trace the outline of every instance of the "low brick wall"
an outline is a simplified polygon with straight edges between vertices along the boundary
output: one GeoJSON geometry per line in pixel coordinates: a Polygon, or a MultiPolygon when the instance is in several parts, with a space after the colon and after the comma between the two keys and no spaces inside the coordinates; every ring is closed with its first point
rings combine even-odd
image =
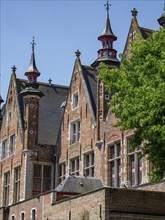
{"type": "MultiPolygon", "coordinates": [[[[153,217],[156,216],[164,216],[165,219],[165,193],[161,192],[156,192],[140,190],[128,189],[121,189],[105,188],[105,193],[106,197],[105,201],[106,207],[106,219],[113,219],[112,216],[114,216],[113,213],[119,214],[123,213],[123,217],[125,212],[125,214],[136,214],[136,216],[140,215],[147,216],[154,216],[151,218],[147,218],[150,219],[158,219],[153,217]]],[[[132,219],[136,219],[134,218],[129,218],[132,219]]],[[[140,218],[138,219],[142,219],[144,218],[140,218]]]]}
{"type": "MultiPolygon", "coordinates": [[[[55,192],[51,192],[37,197],[17,204],[9,207],[9,220],[13,214],[16,219],[20,219],[21,212],[25,212],[25,219],[30,220],[31,218],[31,213],[32,209],[36,209],[36,220],[120,220],[135,220],[133,219],[141,220],[146,219],[148,220],[165,219],[165,193],[131,189],[121,189],[106,187],[84,194],[60,201],[56,201],[52,202],[55,198],[55,192]]],[[[5,218],[2,218],[3,214],[2,209],[0,209],[0,219],[5,220],[5,218]]]]}

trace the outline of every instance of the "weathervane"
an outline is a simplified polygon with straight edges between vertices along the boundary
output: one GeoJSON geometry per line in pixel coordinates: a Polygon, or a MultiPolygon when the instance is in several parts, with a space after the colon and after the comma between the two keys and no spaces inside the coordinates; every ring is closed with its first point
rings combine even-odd
{"type": "Polygon", "coordinates": [[[34,48],[36,44],[34,40],[34,36],[33,35],[32,42],[30,43],[32,46],[32,50],[34,53],[34,48]]]}

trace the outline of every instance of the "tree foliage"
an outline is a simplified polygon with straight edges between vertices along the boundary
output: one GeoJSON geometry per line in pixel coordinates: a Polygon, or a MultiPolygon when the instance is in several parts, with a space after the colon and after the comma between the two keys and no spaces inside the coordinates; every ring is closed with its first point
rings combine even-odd
{"type": "Polygon", "coordinates": [[[163,173],[165,172],[165,28],[161,27],[159,31],[154,31],[152,37],[146,40],[138,36],[138,40],[132,43],[130,51],[130,58],[125,58],[122,54],[122,62],[120,70],[118,69],[109,69],[105,64],[101,64],[100,73],[100,78],[111,95],[111,100],[109,104],[113,113],[115,114],[118,120],[115,126],[119,126],[121,130],[134,129],[134,135],[131,140],[132,146],[135,148],[139,143],[143,143],[142,151],[154,165],[154,170],[152,173],[152,180],[158,180],[163,177],[163,173]]]}

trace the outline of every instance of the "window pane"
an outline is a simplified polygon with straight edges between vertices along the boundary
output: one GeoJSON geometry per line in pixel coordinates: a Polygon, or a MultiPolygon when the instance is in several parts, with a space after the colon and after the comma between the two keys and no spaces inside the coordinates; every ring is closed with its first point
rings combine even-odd
{"type": "Polygon", "coordinates": [[[134,169],[135,167],[135,162],[134,155],[130,156],[130,159],[131,169],[134,169]]]}
{"type": "Polygon", "coordinates": [[[114,146],[111,146],[110,149],[110,159],[113,159],[115,156],[115,150],[114,146]]]}
{"type": "Polygon", "coordinates": [[[86,163],[86,165],[85,163],[86,167],[89,167],[90,162],[89,155],[86,155],[85,159],[86,163]]]}
{"type": "Polygon", "coordinates": [[[94,165],[94,153],[92,153],[91,156],[91,165],[94,165]]]}
{"type": "Polygon", "coordinates": [[[71,161],[71,172],[74,172],[75,170],[75,160],[71,161]]]}
{"type": "Polygon", "coordinates": [[[36,191],[41,192],[41,180],[39,179],[34,179],[33,182],[33,190],[36,191]]]}
{"type": "Polygon", "coordinates": [[[117,154],[116,156],[119,157],[121,154],[121,146],[119,142],[116,146],[117,150],[116,148],[117,154]]]}
{"type": "Polygon", "coordinates": [[[44,166],[44,177],[47,178],[51,178],[51,167],[49,166],[44,166]]]}
{"type": "Polygon", "coordinates": [[[44,180],[43,183],[43,192],[47,191],[51,189],[51,180],[44,180]]]}
{"type": "Polygon", "coordinates": [[[41,177],[42,173],[42,166],[40,165],[34,165],[34,177],[41,177]]]}
{"type": "Polygon", "coordinates": [[[32,210],[32,220],[35,220],[36,219],[35,216],[36,211],[34,210],[32,210]]]}

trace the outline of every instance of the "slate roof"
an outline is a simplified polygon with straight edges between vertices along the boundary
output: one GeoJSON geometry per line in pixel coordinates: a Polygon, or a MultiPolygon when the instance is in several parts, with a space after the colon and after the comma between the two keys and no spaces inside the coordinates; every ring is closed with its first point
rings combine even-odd
{"type": "Polygon", "coordinates": [[[103,183],[102,183],[101,179],[100,179],[93,177],[78,176],[70,175],[55,188],[56,193],[57,192],[70,193],[84,193],[89,192],[94,190],[99,189],[103,187],[103,183]]]}
{"type": "Polygon", "coordinates": [[[141,27],[139,27],[141,34],[144,39],[148,39],[147,38],[152,36],[153,30],[141,27]]]}
{"type": "MultiPolygon", "coordinates": [[[[65,101],[66,101],[68,93],[68,87],[66,86],[62,86],[53,84],[45,83],[38,82],[39,87],[37,88],[45,95],[40,99],[39,118],[39,130],[38,143],[40,144],[55,145],[58,135],[61,122],[63,114],[63,109],[62,111],[61,104],[65,101]]],[[[18,79],[16,79],[17,89],[18,94],[23,90],[26,86],[26,80],[18,79]]],[[[23,122],[23,103],[22,96],[18,95],[19,105],[20,110],[22,119],[23,122]]]]}
{"type": "Polygon", "coordinates": [[[87,66],[81,65],[84,79],[86,84],[87,92],[86,96],[87,94],[89,97],[89,101],[92,109],[93,115],[94,113],[94,118],[96,118],[96,111],[97,95],[97,81],[96,70],[90,66],[87,66]]]}

